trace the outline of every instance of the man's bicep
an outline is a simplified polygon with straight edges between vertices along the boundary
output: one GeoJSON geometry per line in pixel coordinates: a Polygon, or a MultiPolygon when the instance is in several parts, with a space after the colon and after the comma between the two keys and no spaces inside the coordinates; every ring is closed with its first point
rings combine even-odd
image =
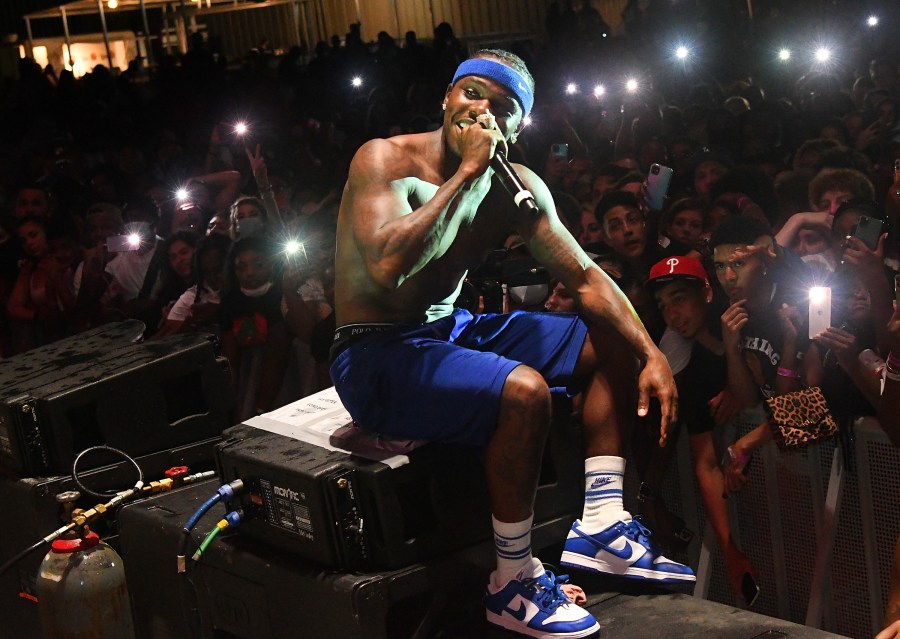
{"type": "Polygon", "coordinates": [[[384,231],[385,225],[398,218],[411,212],[411,207],[408,201],[400,194],[394,186],[370,181],[351,194],[351,205],[353,209],[353,225],[355,238],[364,245],[377,242],[384,231]]]}

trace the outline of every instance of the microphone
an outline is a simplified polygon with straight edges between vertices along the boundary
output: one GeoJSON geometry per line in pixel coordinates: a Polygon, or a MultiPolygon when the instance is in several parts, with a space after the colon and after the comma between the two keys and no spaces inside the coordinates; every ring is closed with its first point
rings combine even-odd
{"type": "Polygon", "coordinates": [[[491,166],[502,185],[511,196],[519,209],[532,217],[537,217],[540,212],[533,195],[525,186],[507,159],[504,153],[497,151],[491,160],[491,166]]]}

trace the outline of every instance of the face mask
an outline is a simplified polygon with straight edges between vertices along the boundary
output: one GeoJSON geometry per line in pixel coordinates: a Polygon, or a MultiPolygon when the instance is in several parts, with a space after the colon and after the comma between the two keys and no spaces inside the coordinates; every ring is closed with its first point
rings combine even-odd
{"type": "Polygon", "coordinates": [[[240,289],[242,293],[248,297],[254,298],[258,298],[263,296],[270,290],[273,285],[273,282],[268,282],[257,288],[250,289],[242,287],[240,289]]]}
{"type": "Polygon", "coordinates": [[[236,221],[236,229],[239,236],[242,237],[260,236],[264,233],[265,227],[265,223],[260,217],[249,217],[236,221]]]}
{"type": "Polygon", "coordinates": [[[532,285],[509,287],[508,290],[510,301],[515,304],[528,306],[541,303],[548,295],[548,284],[532,284],[532,285]]]}
{"type": "Polygon", "coordinates": [[[836,264],[830,253],[818,253],[800,257],[806,263],[815,267],[822,268],[830,273],[835,271],[836,264]]]}

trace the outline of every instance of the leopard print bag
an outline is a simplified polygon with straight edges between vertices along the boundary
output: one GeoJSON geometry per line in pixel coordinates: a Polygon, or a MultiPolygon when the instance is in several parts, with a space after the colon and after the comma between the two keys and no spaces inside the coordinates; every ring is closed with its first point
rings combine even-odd
{"type": "Polygon", "coordinates": [[[819,387],[813,387],[766,399],[772,432],[777,445],[781,449],[803,446],[815,441],[836,436],[838,432],[838,426],[819,387]]]}

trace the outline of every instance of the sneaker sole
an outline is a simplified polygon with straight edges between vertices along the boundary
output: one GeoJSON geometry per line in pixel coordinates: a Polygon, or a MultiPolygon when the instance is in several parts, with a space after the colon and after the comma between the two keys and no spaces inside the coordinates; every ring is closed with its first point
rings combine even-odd
{"type": "Polygon", "coordinates": [[[562,633],[549,633],[527,627],[520,621],[514,618],[486,610],[486,620],[492,625],[524,635],[541,639],[582,639],[600,632],[600,627],[596,621],[592,627],[584,630],[574,632],[562,633]]]}
{"type": "Polygon", "coordinates": [[[618,567],[613,566],[602,560],[568,551],[564,551],[561,556],[560,564],[568,568],[574,568],[602,574],[618,576],[637,580],[650,581],[657,583],[672,583],[695,582],[697,577],[692,574],[685,574],[667,573],[630,566],[623,571],[618,567]]]}

